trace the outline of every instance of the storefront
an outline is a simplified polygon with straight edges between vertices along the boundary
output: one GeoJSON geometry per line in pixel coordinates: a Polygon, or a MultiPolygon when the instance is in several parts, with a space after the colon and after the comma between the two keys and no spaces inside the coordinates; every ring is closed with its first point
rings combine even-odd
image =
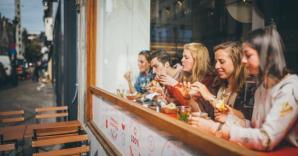
{"type": "MultiPolygon", "coordinates": [[[[197,42],[203,42],[211,51],[213,46],[221,42],[229,40],[240,40],[243,35],[253,29],[264,26],[267,21],[258,12],[252,1],[216,1],[202,0],[198,1],[192,0],[168,0],[164,1],[158,0],[98,0],[82,1],[79,5],[78,24],[77,31],[79,36],[77,40],[78,58],[78,101],[79,119],[86,123],[91,142],[91,155],[219,155],[256,155],[256,152],[216,137],[194,128],[183,122],[164,114],[155,111],[135,102],[116,96],[116,90],[127,90],[127,85],[123,76],[126,70],[131,70],[136,76],[137,72],[137,54],[142,50],[158,49],[162,48],[172,54],[180,53],[184,43],[197,42]]],[[[213,57],[212,50],[209,54],[213,57]]]]}

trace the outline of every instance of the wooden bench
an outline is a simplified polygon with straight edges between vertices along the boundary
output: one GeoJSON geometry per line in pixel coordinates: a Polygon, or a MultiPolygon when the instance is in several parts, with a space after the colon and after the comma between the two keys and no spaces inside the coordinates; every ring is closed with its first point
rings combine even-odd
{"type": "Polygon", "coordinates": [[[5,124],[14,123],[23,122],[24,120],[24,110],[18,110],[16,111],[8,111],[0,112],[0,123],[5,124]]]}
{"type": "Polygon", "coordinates": [[[3,135],[3,141],[21,141],[23,140],[26,128],[26,126],[24,125],[18,125],[16,126],[8,126],[0,128],[0,134],[3,135]]]}
{"type": "Polygon", "coordinates": [[[48,107],[36,108],[35,111],[36,115],[35,116],[36,121],[39,122],[39,120],[43,119],[60,118],[64,118],[64,121],[67,121],[68,113],[68,107],[66,106],[59,106],[57,107],[48,107]]]}
{"type": "Polygon", "coordinates": [[[47,152],[38,153],[34,153],[33,156],[57,156],[74,155],[79,155],[83,153],[88,153],[90,150],[89,146],[84,145],[80,147],[79,147],[64,149],[59,150],[55,150],[47,152]]]}
{"type": "Polygon", "coordinates": [[[84,153],[88,153],[90,149],[89,150],[88,141],[88,136],[85,134],[82,135],[66,136],[56,138],[52,138],[37,140],[33,140],[32,143],[32,147],[36,149],[35,151],[38,151],[38,148],[49,146],[60,145],[58,144],[75,143],[79,143],[82,144],[78,147],[74,147],[63,149],[48,151],[49,152],[34,153],[33,156],[41,156],[60,155],[78,155],[84,153]]]}
{"type": "Polygon", "coordinates": [[[5,155],[5,151],[6,152],[12,151],[16,149],[15,146],[16,145],[12,143],[6,144],[4,144],[3,140],[3,136],[1,133],[0,138],[0,149],[1,155],[5,155]]]}
{"type": "Polygon", "coordinates": [[[15,144],[1,144],[0,147],[0,152],[3,152],[15,150],[15,144]]]}
{"type": "Polygon", "coordinates": [[[81,127],[81,123],[77,120],[72,120],[74,121],[57,122],[45,123],[33,124],[27,125],[27,126],[24,136],[26,138],[34,138],[34,131],[42,129],[47,130],[45,129],[51,130],[51,128],[59,128],[72,127],[76,126],[77,127],[81,127]]]}
{"type": "Polygon", "coordinates": [[[66,136],[74,136],[76,135],[85,133],[81,128],[81,126],[79,125],[68,125],[70,126],[60,127],[50,127],[46,128],[34,129],[33,139],[41,140],[42,139],[56,138],[66,136]]]}

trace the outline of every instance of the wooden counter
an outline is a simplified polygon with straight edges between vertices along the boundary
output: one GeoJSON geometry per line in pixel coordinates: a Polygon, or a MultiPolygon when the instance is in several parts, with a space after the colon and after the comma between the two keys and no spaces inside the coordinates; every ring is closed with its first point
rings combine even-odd
{"type": "MultiPolygon", "coordinates": [[[[241,146],[235,144],[220,138],[214,136],[198,129],[194,128],[187,124],[161,113],[156,112],[150,109],[146,108],[141,105],[136,103],[116,96],[104,90],[95,87],[91,87],[90,90],[92,95],[109,102],[116,106],[133,114],[143,119],[152,126],[160,130],[162,130],[170,134],[190,147],[202,153],[209,155],[258,155],[258,153],[241,146]]],[[[113,145],[111,140],[109,140],[107,136],[105,136],[100,128],[96,125],[94,120],[90,120],[88,125],[92,131],[98,138],[107,150],[105,151],[118,151],[111,153],[117,155],[122,152],[113,145]]],[[[88,105],[87,109],[92,109],[93,106],[88,105]]],[[[87,112],[94,112],[91,110],[87,110],[87,112]]],[[[95,116],[91,114],[87,114],[93,117],[95,116]]]]}

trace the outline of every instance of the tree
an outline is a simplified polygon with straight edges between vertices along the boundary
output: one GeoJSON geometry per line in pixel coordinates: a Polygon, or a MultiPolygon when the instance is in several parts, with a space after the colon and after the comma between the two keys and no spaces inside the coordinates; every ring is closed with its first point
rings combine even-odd
{"type": "Polygon", "coordinates": [[[40,51],[41,47],[39,42],[35,40],[32,40],[28,42],[25,48],[25,53],[24,55],[26,56],[24,56],[28,63],[29,62],[35,62],[39,60],[41,55],[40,51]]]}
{"type": "Polygon", "coordinates": [[[41,48],[40,41],[36,39],[29,40],[28,37],[29,36],[27,31],[25,28],[23,32],[22,31],[23,44],[24,42],[25,49],[24,56],[28,63],[29,62],[35,62],[40,59],[41,54],[40,50],[41,48]]]}

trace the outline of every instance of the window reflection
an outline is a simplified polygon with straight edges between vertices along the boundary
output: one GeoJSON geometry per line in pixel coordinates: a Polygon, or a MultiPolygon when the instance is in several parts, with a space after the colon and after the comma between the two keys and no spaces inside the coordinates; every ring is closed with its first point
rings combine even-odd
{"type": "Polygon", "coordinates": [[[210,48],[223,41],[230,40],[239,40],[243,34],[251,30],[251,1],[219,0],[151,0],[151,49],[157,49],[162,48],[168,51],[174,51],[178,49],[181,49],[183,44],[193,42],[201,42],[205,44],[210,48]],[[232,18],[237,17],[238,19],[232,18]]]}

